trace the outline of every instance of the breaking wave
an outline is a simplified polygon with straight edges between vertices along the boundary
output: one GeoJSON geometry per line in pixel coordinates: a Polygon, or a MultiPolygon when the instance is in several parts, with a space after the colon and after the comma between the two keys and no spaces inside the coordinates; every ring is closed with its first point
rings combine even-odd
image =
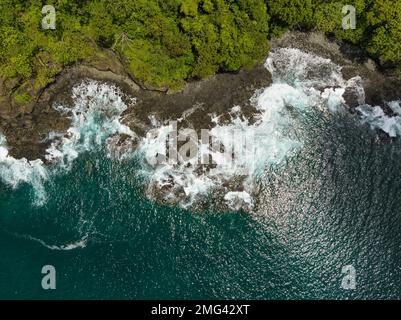
{"type": "Polygon", "coordinates": [[[372,129],[380,129],[386,133],[391,137],[396,137],[401,135],[401,101],[392,101],[387,103],[387,106],[391,109],[395,116],[390,116],[386,115],[383,109],[379,106],[371,106],[367,104],[361,105],[357,109],[361,114],[361,121],[368,124],[372,129]]]}
{"type": "MultiPolygon", "coordinates": [[[[9,155],[5,137],[0,134],[0,177],[2,182],[14,189],[25,183],[31,185],[34,191],[34,204],[39,206],[46,203],[47,197],[44,183],[52,176],[59,173],[64,173],[70,169],[74,161],[80,154],[101,148],[107,143],[112,151],[114,141],[111,137],[115,135],[124,135],[135,140],[135,135],[129,128],[120,122],[121,114],[127,107],[120,89],[115,86],[95,81],[84,81],[72,89],[72,96],[74,104],[72,107],[60,105],[53,106],[61,113],[71,119],[71,126],[66,133],[50,132],[46,140],[52,141],[45,157],[49,164],[45,165],[41,159],[30,161],[23,159],[16,159],[9,155]]],[[[135,103],[135,99],[131,99],[130,103],[135,103]]]]}
{"type": "MultiPolygon", "coordinates": [[[[280,169],[288,160],[297,155],[307,142],[304,138],[308,133],[308,124],[303,121],[315,111],[333,114],[340,113],[347,107],[343,95],[348,88],[357,95],[361,123],[368,123],[373,129],[381,129],[393,137],[401,134],[401,108],[399,100],[387,103],[394,113],[394,117],[387,116],[381,107],[366,105],[361,77],[356,77],[346,80],[342,77],[341,68],[330,60],[292,48],[281,48],[271,52],[264,65],[272,75],[272,85],[255,93],[250,101],[255,110],[252,121],[242,113],[243,106],[233,106],[225,115],[210,114],[210,138],[222,146],[215,149],[208,139],[206,143],[199,136],[200,128],[193,129],[188,142],[197,144],[197,154],[191,157],[180,156],[175,162],[168,161],[169,146],[166,142],[174,129],[171,124],[152,118],[153,127],[143,138],[138,138],[121,120],[121,116],[128,106],[120,89],[113,85],[87,80],[74,87],[72,92],[73,106],[55,105],[56,109],[71,120],[71,126],[65,133],[53,132],[46,137],[51,143],[45,158],[50,164],[45,166],[41,160],[15,159],[9,155],[5,138],[0,135],[0,179],[14,189],[24,183],[32,185],[34,192],[34,204],[43,205],[46,201],[45,183],[52,175],[67,172],[80,154],[103,148],[110,158],[118,145],[120,135],[127,137],[129,141],[138,141],[137,155],[141,158],[141,173],[146,179],[147,195],[151,198],[188,207],[208,197],[218,198],[227,208],[251,210],[255,205],[255,201],[260,185],[260,177],[280,169]],[[212,160],[206,165],[200,161],[206,157],[212,160]],[[152,160],[161,158],[168,160],[161,163],[152,160]]],[[[188,128],[182,128],[186,114],[180,119],[171,119],[178,123],[178,136],[185,135],[188,128]]],[[[127,103],[135,104],[135,98],[127,103]]],[[[130,147],[124,150],[133,151],[130,147]]]]}
{"type": "MultiPolygon", "coordinates": [[[[148,170],[149,185],[149,195],[170,202],[177,202],[184,207],[189,206],[212,192],[222,193],[222,197],[228,207],[237,209],[241,206],[248,209],[253,206],[252,198],[258,189],[257,177],[264,174],[268,170],[275,170],[285,161],[298,153],[304,143],[301,138],[306,129],[301,120],[312,110],[319,109],[333,113],[339,112],[344,106],[345,102],[342,96],[347,87],[356,87],[360,93],[360,100],[364,98],[360,88],[360,78],[355,78],[345,81],[341,74],[341,68],[329,60],[295,49],[280,49],[270,53],[264,66],[272,73],[273,83],[263,90],[254,94],[250,101],[257,111],[255,123],[251,123],[241,113],[241,106],[234,106],[229,113],[231,120],[228,124],[220,120],[221,115],[210,115],[213,127],[210,131],[211,136],[221,142],[225,149],[234,152],[234,159],[227,164],[227,158],[221,152],[217,152],[209,145],[204,146],[200,138],[198,142],[198,156],[175,163],[168,162],[152,164],[148,170]],[[204,153],[209,153],[214,161],[214,166],[205,170],[204,166],[199,165],[199,160],[204,153]]],[[[168,148],[166,141],[173,129],[169,124],[156,124],[154,129],[140,142],[139,149],[148,159],[157,154],[167,158],[168,148]]],[[[177,134],[184,133],[182,128],[177,134]]]]}
{"type": "MultiPolygon", "coordinates": [[[[126,135],[134,139],[135,135],[128,127],[120,122],[121,113],[126,110],[127,106],[123,100],[123,93],[115,86],[95,81],[86,81],[73,88],[72,97],[74,101],[74,107],[70,108],[59,104],[55,107],[59,112],[68,116],[72,120],[72,125],[62,137],[61,139],[56,139],[47,151],[46,159],[51,162],[57,162],[60,167],[68,168],[80,153],[92,151],[104,145],[109,138],[114,135],[126,135]]],[[[135,98],[130,102],[135,103],[135,98]]]]}
{"type": "Polygon", "coordinates": [[[8,151],[5,137],[0,134],[0,177],[3,182],[14,189],[23,184],[28,184],[32,185],[34,192],[34,205],[42,205],[46,202],[47,198],[44,186],[44,182],[48,179],[49,174],[48,171],[41,160],[28,161],[26,158],[16,159],[14,157],[10,156],[8,151]]]}

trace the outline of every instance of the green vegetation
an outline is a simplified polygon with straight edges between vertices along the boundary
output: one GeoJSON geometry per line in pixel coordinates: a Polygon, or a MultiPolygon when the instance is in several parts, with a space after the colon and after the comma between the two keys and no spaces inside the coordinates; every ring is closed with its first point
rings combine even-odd
{"type": "MultiPolygon", "coordinates": [[[[66,66],[75,63],[104,57],[101,50],[109,49],[118,54],[130,74],[145,86],[159,88],[179,89],[187,78],[205,78],[219,71],[235,71],[243,67],[248,68],[263,60],[269,50],[268,39],[290,29],[315,30],[333,34],[339,39],[351,42],[361,47],[384,64],[397,67],[401,72],[401,0],[347,0],[343,1],[321,0],[108,0],[81,1],[65,0],[50,1],[0,0],[0,82],[25,85],[33,94],[53,81],[55,76],[66,66]],[[357,11],[357,30],[343,30],[341,9],[344,4],[353,4],[357,11]],[[52,4],[56,9],[56,30],[44,30],[40,27],[43,16],[41,10],[44,4],[52,4]]],[[[33,101],[22,92],[13,98],[20,103],[33,101]]]]}
{"type": "Polygon", "coordinates": [[[307,30],[314,30],[332,34],[338,39],[350,42],[360,47],[370,54],[373,58],[377,58],[381,63],[398,68],[401,74],[401,0],[343,0],[339,1],[329,0],[274,0],[272,1],[267,1],[269,14],[273,23],[270,27],[272,31],[295,28],[307,30]],[[356,10],[356,17],[357,25],[355,30],[344,30],[342,27],[342,20],[343,16],[341,13],[343,5],[353,5],[356,10]]]}
{"type": "Polygon", "coordinates": [[[19,94],[15,96],[15,101],[18,103],[26,103],[31,102],[32,98],[28,93],[21,93],[23,94],[19,94]]]}
{"type": "Polygon", "coordinates": [[[244,0],[238,1],[216,0],[125,0],[70,1],[62,0],[52,2],[56,11],[56,30],[42,30],[41,25],[42,16],[41,11],[44,1],[1,0],[0,9],[2,13],[0,23],[0,71],[3,78],[18,78],[21,82],[34,76],[37,87],[44,87],[65,66],[78,61],[94,59],[102,48],[109,48],[118,53],[129,71],[134,77],[145,85],[151,87],[176,89],[182,87],[184,79],[193,78],[205,78],[220,70],[235,71],[242,67],[249,67],[262,60],[268,50],[267,34],[268,30],[268,15],[263,0],[244,0]]]}
{"type": "Polygon", "coordinates": [[[335,13],[348,1],[332,1],[329,3],[323,3],[316,9],[316,22],[319,30],[333,33],[336,37],[353,43],[364,49],[373,57],[379,59],[381,63],[396,67],[401,72],[401,0],[357,0],[352,3],[356,7],[357,17],[357,26],[356,30],[342,30],[340,18],[335,13]]]}

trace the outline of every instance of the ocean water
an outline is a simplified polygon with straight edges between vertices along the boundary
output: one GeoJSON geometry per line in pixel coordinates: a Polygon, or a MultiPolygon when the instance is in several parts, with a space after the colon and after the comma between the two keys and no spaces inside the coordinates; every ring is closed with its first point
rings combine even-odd
{"type": "MultiPolygon", "coordinates": [[[[251,124],[241,114],[241,106],[233,106],[230,124],[221,122],[218,115],[210,115],[214,125],[212,132],[228,149],[233,143],[228,138],[234,129],[241,133],[245,140],[252,141],[252,157],[241,153],[234,166],[220,166],[199,175],[199,166],[190,160],[177,164],[154,165],[145,160],[156,153],[166,154],[165,141],[168,124],[153,120],[153,134],[138,138],[119,118],[126,107],[118,88],[91,80],[76,85],[73,94],[75,107],[53,106],[73,120],[68,133],[51,133],[48,138],[53,142],[46,155],[51,164],[12,158],[8,153],[7,137],[0,136],[0,298],[107,299],[378,299],[401,298],[401,144],[399,140],[399,117],[387,118],[378,106],[365,105],[359,77],[346,81],[341,77],[341,68],[330,61],[295,49],[280,49],[271,53],[265,65],[273,75],[273,85],[253,95],[252,100],[259,112],[258,120],[251,124]],[[353,117],[345,111],[344,90],[350,86],[358,88],[361,114],[353,117]],[[41,286],[43,265],[55,266],[57,285],[56,290],[44,290],[41,286]],[[355,268],[356,289],[348,290],[342,287],[344,265],[355,268]],[[116,146],[114,137],[123,135],[139,145],[135,152],[116,146]],[[396,138],[389,144],[379,143],[376,131],[379,127],[396,138]],[[241,174],[240,188],[225,183],[235,181],[241,174]]],[[[395,113],[401,111],[399,100],[388,103],[395,113]]]]}

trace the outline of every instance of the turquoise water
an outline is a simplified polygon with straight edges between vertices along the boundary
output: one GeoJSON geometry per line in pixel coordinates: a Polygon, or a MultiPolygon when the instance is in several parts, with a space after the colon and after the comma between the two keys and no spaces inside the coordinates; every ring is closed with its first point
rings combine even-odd
{"type": "Polygon", "coordinates": [[[135,160],[113,161],[106,157],[103,151],[83,153],[74,163],[71,172],[47,181],[45,187],[49,195],[47,203],[40,207],[33,205],[32,189],[28,184],[14,190],[2,185],[0,195],[0,298],[131,298],[135,299],[178,298],[248,298],[252,299],[369,298],[401,298],[401,260],[401,182],[400,143],[385,145],[374,143],[374,133],[346,119],[313,116],[314,129],[306,137],[308,145],[298,156],[286,162],[281,170],[264,181],[257,212],[191,212],[175,207],[162,206],[146,199],[135,160]],[[57,273],[57,290],[44,291],[41,287],[41,267],[48,264],[55,266],[57,273]],[[357,274],[357,286],[355,290],[342,290],[341,285],[341,267],[350,264],[355,267],[357,274]],[[79,242],[83,238],[85,245],[71,250],[50,249],[43,245],[53,246],[79,242]]]}
{"type": "MultiPolygon", "coordinates": [[[[198,177],[195,169],[166,166],[152,168],[143,164],[143,153],[157,151],[165,144],[163,140],[139,138],[118,120],[126,107],[116,87],[85,81],[74,90],[74,109],[59,108],[60,112],[68,113],[72,120],[72,127],[48,152],[52,165],[44,166],[38,161],[31,163],[9,157],[5,137],[0,137],[0,298],[34,299],[80,299],[369,299],[401,298],[401,143],[398,137],[391,143],[378,142],[376,127],[397,136],[400,117],[391,119],[364,103],[363,91],[359,90],[364,113],[362,118],[343,112],[344,102],[341,96],[347,86],[360,89],[357,77],[347,81],[341,78],[340,68],[329,61],[294,49],[273,51],[266,64],[273,77],[273,84],[253,98],[261,116],[257,124],[250,124],[241,118],[232,118],[234,124],[253,139],[256,157],[251,164],[246,157],[238,158],[252,169],[241,194],[248,204],[241,210],[228,209],[238,206],[221,206],[221,188],[226,179],[236,179],[236,172],[228,168],[198,177]],[[113,158],[107,138],[122,134],[138,142],[141,152],[113,158]],[[186,198],[163,186],[171,205],[164,205],[150,188],[170,181],[184,188],[185,194],[202,201],[195,211],[186,198]],[[41,270],[45,264],[56,268],[56,290],[43,290],[41,270]],[[350,265],[356,270],[356,289],[344,290],[342,267],[350,265]]],[[[220,139],[230,126],[218,123],[213,129],[220,139]]],[[[395,113],[400,107],[400,101],[391,103],[395,113]]],[[[158,123],[161,138],[166,132],[165,127],[158,123]]],[[[240,193],[230,192],[234,198],[240,193]]]]}

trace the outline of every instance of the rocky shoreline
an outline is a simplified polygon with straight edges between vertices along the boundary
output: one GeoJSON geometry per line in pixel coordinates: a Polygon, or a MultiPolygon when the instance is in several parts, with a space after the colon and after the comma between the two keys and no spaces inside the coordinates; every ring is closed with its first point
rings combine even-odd
{"type": "MultiPolygon", "coordinates": [[[[365,95],[366,103],[375,106],[377,105],[386,108],[384,102],[401,99],[401,78],[392,70],[383,68],[358,48],[347,43],[341,43],[327,37],[320,33],[311,33],[289,32],[282,37],[272,41],[272,48],[283,47],[291,47],[300,49],[304,51],[311,52],[317,55],[331,60],[342,68],[341,72],[346,81],[356,76],[360,76],[362,80],[362,84],[365,91],[365,95]]],[[[358,105],[352,92],[345,92],[344,97],[352,113],[356,113],[355,109],[358,105]]],[[[392,110],[386,109],[385,112],[392,116],[392,110]]]]}
{"type": "MultiPolygon", "coordinates": [[[[223,114],[236,105],[241,105],[243,114],[251,120],[255,111],[249,100],[256,90],[267,87],[271,82],[271,74],[260,64],[249,70],[242,70],[236,73],[222,73],[204,81],[190,81],[181,92],[165,92],[143,88],[125,72],[123,65],[112,51],[106,51],[106,63],[98,61],[91,64],[72,66],[64,70],[55,80],[42,91],[37,101],[27,108],[19,108],[13,104],[5,92],[4,83],[2,86],[0,104],[0,131],[7,139],[10,155],[16,158],[25,158],[29,160],[44,159],[45,151],[50,143],[45,139],[50,132],[65,132],[70,125],[70,120],[54,109],[53,105],[58,102],[68,105],[72,103],[70,96],[72,86],[85,79],[91,79],[113,83],[120,87],[127,97],[135,97],[137,101],[136,105],[131,104],[122,116],[122,121],[141,137],[150,125],[149,115],[155,115],[159,120],[177,119],[184,116],[186,125],[193,126],[195,123],[197,128],[208,128],[212,125],[210,119],[210,113],[223,114]]],[[[360,53],[356,48],[330,40],[321,34],[312,33],[290,32],[280,38],[271,41],[272,49],[283,47],[291,47],[314,53],[325,58],[329,58],[342,67],[342,73],[346,80],[356,76],[361,76],[366,95],[366,103],[383,107],[385,112],[391,116],[393,111],[385,107],[385,102],[401,99],[401,78],[388,71],[384,71],[372,60],[360,53]]],[[[355,92],[350,91],[343,94],[350,112],[355,114],[358,105],[355,92]]]]}

